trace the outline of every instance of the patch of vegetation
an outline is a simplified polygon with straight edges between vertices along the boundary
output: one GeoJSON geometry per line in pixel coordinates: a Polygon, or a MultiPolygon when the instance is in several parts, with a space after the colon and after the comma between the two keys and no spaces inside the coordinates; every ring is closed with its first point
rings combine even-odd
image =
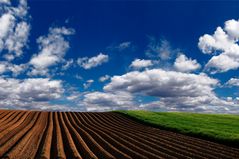
{"type": "Polygon", "coordinates": [[[177,132],[184,134],[209,140],[214,141],[231,146],[239,147],[239,115],[212,114],[185,113],[179,112],[161,112],[139,111],[116,111],[116,112],[124,115],[130,118],[138,121],[147,125],[177,132]]]}

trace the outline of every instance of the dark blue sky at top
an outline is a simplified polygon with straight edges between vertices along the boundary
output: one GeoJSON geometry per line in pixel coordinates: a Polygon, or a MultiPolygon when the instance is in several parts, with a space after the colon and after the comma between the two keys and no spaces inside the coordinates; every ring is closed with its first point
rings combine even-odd
{"type": "MultiPolygon", "coordinates": [[[[208,2],[204,1],[122,1],[93,1],[83,2],[78,0],[62,1],[40,1],[30,0],[29,3],[31,19],[31,32],[28,51],[30,54],[24,57],[23,61],[28,61],[31,57],[32,53],[37,53],[37,47],[36,40],[39,36],[47,34],[49,26],[65,26],[74,28],[76,33],[72,37],[70,41],[71,47],[64,58],[77,58],[86,56],[91,57],[103,52],[109,55],[110,61],[101,66],[89,70],[85,70],[78,67],[68,70],[68,76],[63,76],[64,80],[74,85],[80,84],[79,80],[71,77],[76,74],[80,75],[85,79],[92,79],[96,80],[101,76],[106,74],[113,75],[120,75],[125,73],[133,59],[138,58],[146,58],[145,53],[150,36],[160,39],[164,39],[168,40],[173,48],[178,48],[190,58],[197,59],[199,63],[203,65],[207,63],[211,56],[202,54],[197,45],[199,37],[207,33],[212,35],[217,26],[223,26],[226,20],[235,19],[239,19],[239,1],[220,2],[212,1],[208,2]],[[127,50],[123,52],[117,52],[106,50],[111,45],[118,44],[126,41],[131,41],[135,48],[134,50],[127,50]]],[[[237,76],[238,71],[228,71],[230,72],[213,75],[212,76],[217,78],[223,82],[227,81],[231,77],[237,76]]],[[[236,90],[225,90],[227,91],[221,89],[216,92],[222,96],[227,96],[236,90]]],[[[94,83],[91,89],[101,89],[102,85],[98,83],[94,83]]]]}

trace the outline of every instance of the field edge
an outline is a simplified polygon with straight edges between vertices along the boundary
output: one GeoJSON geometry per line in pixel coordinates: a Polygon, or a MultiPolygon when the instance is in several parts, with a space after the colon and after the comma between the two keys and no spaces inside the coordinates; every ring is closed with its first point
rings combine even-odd
{"type": "Polygon", "coordinates": [[[171,131],[176,133],[180,133],[181,134],[206,140],[213,142],[214,142],[228,146],[232,147],[239,148],[239,140],[234,140],[219,138],[217,138],[213,136],[206,134],[204,134],[200,132],[199,133],[195,132],[190,132],[184,131],[180,129],[173,127],[157,124],[132,115],[127,112],[129,111],[123,110],[119,110],[115,111],[111,111],[114,113],[120,114],[128,118],[144,125],[152,127],[157,128],[164,130],[171,131]]]}

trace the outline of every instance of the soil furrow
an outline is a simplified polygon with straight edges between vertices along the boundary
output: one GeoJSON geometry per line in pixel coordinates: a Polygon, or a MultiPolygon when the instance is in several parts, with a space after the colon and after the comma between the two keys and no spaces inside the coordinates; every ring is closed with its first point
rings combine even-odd
{"type": "Polygon", "coordinates": [[[25,114],[28,114],[24,112],[19,113],[21,114],[17,114],[19,115],[14,118],[14,119],[7,123],[3,126],[0,127],[0,133],[5,130],[17,123],[20,119],[22,119],[25,114]]]}
{"type": "Polygon", "coordinates": [[[37,120],[35,122],[33,126],[26,134],[11,151],[7,154],[5,156],[10,158],[13,159],[21,158],[22,159],[32,158],[33,159],[37,151],[40,140],[43,134],[42,133],[44,130],[46,126],[47,118],[48,114],[44,112],[41,112],[37,120]],[[32,157],[29,157],[30,156],[32,157]]]}
{"type": "MultiPolygon", "coordinates": [[[[96,117],[92,114],[90,114],[90,115],[95,122],[100,125],[101,125],[102,129],[104,129],[112,132],[119,135],[122,134],[124,134],[120,136],[123,138],[124,138],[130,142],[135,143],[139,146],[148,151],[163,157],[169,157],[169,155],[177,157],[182,157],[182,155],[178,153],[177,154],[174,150],[168,149],[165,147],[166,145],[161,146],[157,145],[152,142],[149,142],[149,141],[142,138],[143,137],[138,137],[138,134],[131,133],[127,133],[127,131],[121,131],[121,128],[120,128],[117,130],[116,131],[111,128],[113,127],[108,128],[108,124],[109,125],[111,121],[106,119],[102,119],[100,116],[96,117]]],[[[186,155],[185,158],[188,158],[186,155]]]]}
{"type": "Polygon", "coordinates": [[[64,148],[66,155],[67,156],[70,158],[78,159],[82,159],[82,158],[78,151],[74,142],[70,133],[71,130],[67,128],[67,127],[64,120],[63,121],[62,112],[60,112],[58,113],[59,121],[60,125],[63,139],[64,145],[65,145],[64,148]]]}
{"type": "MultiPolygon", "coordinates": [[[[107,127],[111,129],[111,131],[116,130],[113,132],[121,132],[127,134],[128,136],[132,136],[132,138],[136,140],[136,138],[139,142],[146,143],[150,146],[156,148],[154,149],[163,151],[168,154],[171,154],[176,157],[180,158],[184,157],[185,158],[192,158],[190,157],[197,158],[205,158],[202,156],[196,155],[192,152],[186,147],[180,147],[180,146],[175,144],[175,145],[172,146],[173,143],[168,142],[164,140],[151,140],[151,138],[146,136],[148,135],[146,134],[142,134],[139,132],[135,131],[135,129],[132,129],[129,134],[127,130],[119,126],[116,125],[118,124],[112,124],[110,123],[113,121],[108,118],[104,119],[104,117],[97,114],[95,114],[96,116],[95,120],[99,119],[98,123],[107,127]],[[103,124],[105,123],[104,121],[108,119],[110,122],[107,122],[107,124],[103,124]],[[182,149],[177,148],[177,146],[181,148],[182,149]]],[[[93,113],[91,116],[94,117],[93,113]]]]}
{"type": "Polygon", "coordinates": [[[145,125],[120,114],[109,112],[98,113],[94,112],[81,113],[77,112],[54,112],[30,111],[0,110],[0,158],[19,159],[39,159],[75,159],[96,158],[109,159],[118,158],[122,159],[141,158],[149,159],[160,158],[192,158],[199,159],[203,158],[220,159],[239,159],[239,148],[224,145],[194,137],[189,136],[145,125]]]}
{"type": "Polygon", "coordinates": [[[34,124],[37,119],[39,115],[39,113],[35,113],[37,114],[33,114],[33,119],[29,118],[22,124],[14,130],[9,133],[2,138],[0,139],[5,139],[3,140],[1,140],[0,152],[0,156],[2,156],[10,151],[10,149],[14,147],[14,145],[18,144],[18,142],[29,130],[30,129],[34,126],[34,124]],[[3,141],[5,140],[5,142],[3,141]]]}
{"type": "Polygon", "coordinates": [[[96,156],[88,146],[86,142],[88,142],[82,138],[85,136],[81,134],[83,133],[79,133],[82,131],[81,128],[77,127],[77,125],[76,125],[74,120],[69,120],[69,119],[65,113],[64,114],[64,118],[68,127],[69,127],[69,131],[70,130],[73,137],[78,148],[80,152],[81,155],[82,153],[83,158],[97,158],[96,156]]]}
{"type": "MultiPolygon", "coordinates": [[[[109,152],[117,158],[130,158],[129,156],[123,153],[117,149],[111,144],[109,143],[104,139],[97,133],[93,130],[89,128],[82,124],[83,123],[79,121],[79,119],[75,116],[75,112],[72,116],[72,114],[69,114],[69,118],[73,121],[74,121],[75,125],[79,125],[78,129],[80,132],[78,133],[82,134],[83,138],[85,135],[85,141],[89,142],[88,145],[90,145],[90,146],[97,156],[102,157],[106,155],[100,153],[106,153],[107,151],[109,152]],[[80,133],[81,132],[83,133],[80,133]]],[[[108,155],[109,157],[111,156],[109,155],[108,155]]]]}
{"type": "Polygon", "coordinates": [[[51,146],[53,146],[53,150],[55,150],[54,157],[55,158],[62,159],[66,159],[66,155],[65,154],[63,140],[60,126],[59,121],[59,117],[57,112],[52,113],[55,115],[53,115],[54,117],[54,127],[55,131],[54,132],[56,133],[52,134],[56,137],[54,144],[53,142],[54,145],[51,146]]]}
{"type": "MultiPolygon", "coordinates": [[[[121,133],[113,133],[112,131],[105,129],[103,129],[101,125],[99,125],[95,122],[94,121],[88,113],[81,113],[82,117],[89,121],[89,119],[92,123],[92,126],[96,127],[96,128],[101,130],[109,134],[114,138],[115,138],[120,142],[127,145],[127,146],[136,151],[141,152],[141,154],[142,154],[150,158],[161,158],[160,156],[153,153],[151,151],[150,147],[144,145],[144,144],[134,140],[131,138],[121,133]],[[140,145],[141,147],[138,146],[140,145]]],[[[162,153],[161,155],[164,156],[170,157],[167,155],[162,153]]]]}
{"type": "Polygon", "coordinates": [[[102,136],[103,142],[104,140],[112,145],[122,152],[123,152],[130,156],[138,158],[147,158],[147,157],[142,155],[142,154],[135,151],[130,148],[132,146],[125,145],[121,143],[117,140],[115,139],[111,136],[103,131],[102,131],[98,129],[94,126],[89,125],[90,121],[86,120],[82,118],[82,115],[80,115],[77,113],[72,114],[75,115],[77,121],[79,122],[79,120],[77,120],[77,118],[80,119],[85,126],[85,127],[87,130],[91,135],[92,136],[97,138],[93,138],[96,140],[102,136]],[[98,135],[95,135],[96,134],[98,135]]]}
{"type": "Polygon", "coordinates": [[[200,139],[193,137],[187,136],[172,132],[158,129],[156,128],[151,129],[153,130],[150,130],[150,127],[147,128],[143,125],[141,124],[126,118],[121,115],[114,113],[104,113],[110,115],[116,118],[120,118],[121,122],[122,123],[126,122],[133,126],[134,125],[139,126],[143,128],[145,127],[145,129],[141,129],[146,133],[151,134],[157,137],[167,136],[171,138],[175,138],[177,141],[180,137],[181,140],[179,141],[188,141],[186,142],[191,143],[194,145],[208,150],[212,152],[222,153],[222,152],[227,155],[232,156],[230,155],[236,156],[234,155],[238,156],[239,154],[238,150],[234,148],[226,146],[212,142],[200,139]],[[225,150],[226,148],[226,152],[225,150]],[[114,115],[115,114],[117,115],[114,115]]]}
{"type": "Polygon", "coordinates": [[[9,117],[11,120],[11,116],[13,116],[17,114],[19,112],[14,111],[13,112],[9,112],[5,117],[0,120],[0,126],[4,125],[5,122],[9,120],[9,117]]]}
{"type": "Polygon", "coordinates": [[[207,149],[194,146],[192,143],[187,143],[187,141],[182,142],[178,142],[178,140],[173,140],[172,137],[165,137],[165,135],[161,135],[160,137],[156,137],[154,132],[154,135],[150,135],[149,133],[144,133],[142,132],[142,128],[132,127],[118,125],[121,124],[117,121],[116,121],[110,116],[105,117],[104,115],[101,115],[97,113],[94,114],[97,116],[100,120],[100,118],[104,118],[108,119],[113,122],[108,123],[110,128],[119,131],[119,130],[126,131],[127,133],[127,129],[131,128],[132,129],[131,133],[137,134],[140,137],[145,139],[146,140],[153,142],[158,145],[161,145],[167,147],[172,150],[179,153],[179,154],[183,153],[185,154],[186,153],[190,156],[195,158],[196,156],[193,154],[197,154],[201,156],[202,157],[208,157],[217,159],[218,157],[225,158],[230,158],[226,155],[214,152],[210,152],[213,154],[208,154],[210,151],[207,149]]]}
{"type": "Polygon", "coordinates": [[[38,151],[35,157],[36,158],[46,159],[50,159],[51,147],[52,140],[53,124],[53,113],[51,112],[49,113],[48,114],[48,120],[46,130],[45,129],[44,134],[41,140],[40,147],[39,145],[38,151]]]}

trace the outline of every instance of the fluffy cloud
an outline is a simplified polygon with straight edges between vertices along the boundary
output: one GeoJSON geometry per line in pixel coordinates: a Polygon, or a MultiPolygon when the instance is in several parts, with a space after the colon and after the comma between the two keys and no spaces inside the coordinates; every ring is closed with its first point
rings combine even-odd
{"type": "Polygon", "coordinates": [[[184,73],[172,71],[167,71],[160,69],[153,69],[151,70],[147,70],[142,72],[136,71],[130,72],[125,74],[121,76],[115,76],[111,78],[111,82],[104,87],[104,90],[109,91],[126,91],[132,93],[140,93],[146,95],[160,97],[170,97],[187,96],[192,97],[203,96],[207,96],[213,94],[212,90],[214,90],[212,86],[216,86],[219,82],[215,79],[211,78],[204,74],[198,74],[200,75],[184,73]]]}
{"type": "Polygon", "coordinates": [[[231,86],[235,86],[239,87],[239,78],[231,78],[231,79],[227,81],[226,85],[231,86]]]}
{"type": "Polygon", "coordinates": [[[182,111],[189,112],[218,113],[223,113],[238,114],[239,112],[239,104],[237,101],[233,100],[231,101],[223,100],[214,96],[210,97],[204,96],[203,97],[199,97],[193,98],[187,97],[167,98],[160,98],[160,100],[143,104],[140,105],[140,109],[145,109],[155,111],[182,111]]]}
{"type": "Polygon", "coordinates": [[[87,80],[86,83],[83,84],[84,89],[87,89],[91,86],[94,81],[95,80],[89,79],[91,80],[87,80]]]}
{"type": "Polygon", "coordinates": [[[235,39],[237,39],[238,41],[239,35],[239,21],[237,21],[233,19],[231,20],[229,20],[225,22],[225,29],[229,35],[235,39]]]}
{"type": "Polygon", "coordinates": [[[74,64],[74,60],[72,59],[68,59],[70,60],[65,60],[65,64],[62,66],[62,70],[67,70],[68,69],[74,64]]]}
{"type": "Polygon", "coordinates": [[[100,83],[101,82],[104,82],[108,80],[109,78],[110,80],[110,76],[108,75],[106,75],[99,78],[100,83]]]}
{"type": "Polygon", "coordinates": [[[4,8],[4,12],[0,18],[0,52],[4,50],[7,52],[4,56],[8,61],[12,60],[16,57],[18,57],[22,55],[23,51],[23,49],[27,44],[30,29],[30,25],[28,22],[29,16],[26,14],[28,14],[28,10],[27,1],[25,0],[20,0],[18,6],[16,7],[9,6],[10,2],[6,0],[4,0],[0,3],[4,3],[2,7],[4,8]],[[4,4],[8,4],[9,5],[4,5],[4,4]]]}
{"type": "Polygon", "coordinates": [[[209,77],[205,74],[198,74],[186,73],[171,71],[167,71],[160,69],[154,69],[150,70],[140,71],[142,72],[136,71],[130,72],[120,76],[115,76],[111,78],[111,82],[104,87],[104,91],[108,93],[113,93],[118,91],[128,93],[134,96],[142,95],[143,96],[153,96],[159,99],[153,102],[137,104],[140,105],[137,109],[144,109],[158,111],[182,111],[205,112],[232,113],[239,112],[239,104],[234,101],[229,101],[222,99],[218,98],[213,90],[219,83],[219,81],[215,79],[209,77]]]}
{"type": "Polygon", "coordinates": [[[135,59],[134,62],[133,60],[130,66],[131,68],[138,69],[145,68],[153,65],[152,61],[151,60],[147,60],[141,59],[143,60],[139,59],[135,59]]]}
{"type": "Polygon", "coordinates": [[[198,45],[202,52],[206,54],[210,54],[218,50],[225,50],[230,49],[230,48],[234,41],[231,39],[229,37],[226,33],[221,27],[217,27],[217,28],[213,35],[206,34],[200,37],[198,45]]]}
{"type": "Polygon", "coordinates": [[[31,59],[29,63],[34,67],[32,71],[28,74],[31,75],[46,75],[48,71],[47,69],[51,66],[56,64],[60,62],[64,62],[63,58],[65,54],[69,48],[69,43],[67,39],[68,36],[74,34],[74,30],[70,28],[61,27],[61,28],[56,27],[54,28],[49,28],[49,32],[47,36],[42,36],[37,39],[37,43],[39,44],[39,53],[34,55],[31,59]]]}
{"type": "Polygon", "coordinates": [[[238,40],[239,31],[238,27],[239,25],[239,21],[233,20],[229,20],[225,22],[225,26],[224,29],[220,27],[217,27],[217,28],[213,35],[206,34],[200,37],[198,45],[202,52],[206,54],[212,54],[214,55],[207,63],[205,68],[213,73],[224,72],[234,69],[238,69],[239,67],[239,49],[238,40]]]}
{"type": "Polygon", "coordinates": [[[85,69],[89,69],[102,65],[104,63],[108,62],[109,58],[108,55],[106,55],[101,53],[96,56],[90,58],[88,57],[78,58],[77,62],[79,66],[85,69]]]}
{"type": "Polygon", "coordinates": [[[79,95],[78,94],[74,94],[69,96],[68,95],[67,100],[73,101],[79,98],[79,95]]]}
{"type": "Polygon", "coordinates": [[[10,0],[0,0],[0,3],[3,3],[10,4],[10,0]]]}
{"type": "Polygon", "coordinates": [[[105,111],[121,109],[131,109],[135,108],[134,102],[133,101],[133,97],[131,94],[123,92],[116,92],[112,93],[100,92],[91,92],[84,95],[84,99],[83,102],[87,109],[87,111],[105,111]]]}
{"type": "Polygon", "coordinates": [[[38,102],[41,106],[41,104],[52,100],[60,98],[64,90],[63,90],[62,86],[61,81],[57,80],[51,80],[47,78],[33,78],[21,80],[12,78],[0,78],[0,105],[6,107],[24,107],[28,106],[31,107],[33,103],[37,105],[38,102]]]}
{"type": "Polygon", "coordinates": [[[202,66],[195,60],[193,60],[187,57],[183,54],[180,54],[176,59],[174,63],[174,65],[175,69],[181,72],[191,72],[196,70],[200,68],[202,66]]]}
{"type": "Polygon", "coordinates": [[[0,74],[4,73],[5,71],[6,73],[6,66],[4,64],[0,64],[0,74]]]}
{"type": "Polygon", "coordinates": [[[206,65],[206,67],[205,65],[206,70],[210,70],[212,74],[214,74],[220,72],[225,72],[230,70],[233,69],[235,70],[236,69],[239,67],[239,61],[235,60],[237,59],[232,58],[225,54],[221,54],[217,56],[213,56],[206,65]]]}
{"type": "Polygon", "coordinates": [[[0,62],[0,74],[5,74],[3,73],[11,72],[13,76],[17,76],[18,75],[22,72],[26,70],[27,66],[26,64],[21,64],[19,65],[13,64],[6,62],[0,62]]]}

